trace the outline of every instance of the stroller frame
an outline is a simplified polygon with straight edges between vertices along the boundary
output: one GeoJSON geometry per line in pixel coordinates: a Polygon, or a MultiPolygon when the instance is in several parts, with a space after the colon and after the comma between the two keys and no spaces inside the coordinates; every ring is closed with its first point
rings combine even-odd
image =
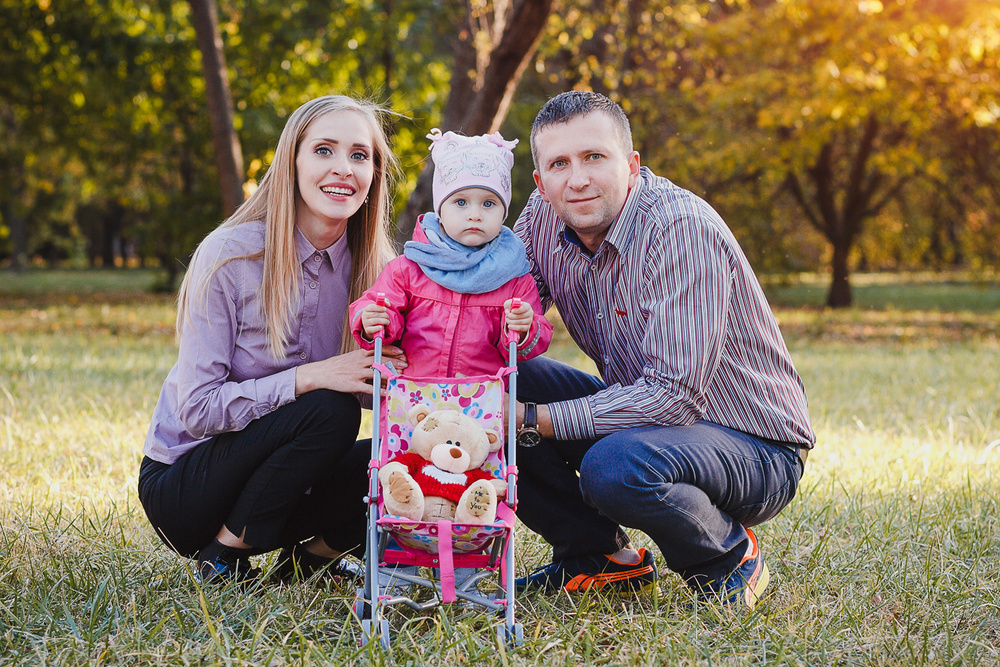
{"type": "Polygon", "coordinates": [[[380,492],[378,476],[384,427],[380,391],[383,372],[390,371],[382,362],[382,335],[375,336],[375,362],[373,366],[373,430],[371,459],[369,466],[368,520],[364,586],[358,590],[355,611],[362,624],[362,646],[377,640],[385,650],[390,647],[390,627],[384,611],[387,606],[403,604],[417,611],[425,611],[440,605],[460,600],[496,613],[503,612],[504,622],[497,626],[497,637],[509,646],[519,645],[523,639],[523,626],[515,621],[514,604],[515,511],[517,502],[516,429],[517,333],[508,331],[509,363],[496,377],[508,377],[508,397],[504,446],[506,461],[503,470],[507,487],[506,498],[498,501],[497,522],[482,529],[496,528],[497,534],[469,553],[452,553],[453,523],[446,521],[435,524],[412,522],[424,525],[441,541],[448,540],[448,546],[439,548],[438,554],[398,545],[390,545],[391,530],[380,521],[380,492]],[[407,595],[388,593],[398,588],[395,582],[423,587],[433,592],[433,598],[420,603],[407,595]],[[498,568],[504,597],[486,596],[477,591],[477,583],[495,575],[498,568]],[[405,566],[432,568],[441,574],[438,580],[399,570],[405,566]],[[459,585],[455,587],[454,566],[477,569],[459,585]],[[390,582],[384,588],[381,579],[390,582]]]}

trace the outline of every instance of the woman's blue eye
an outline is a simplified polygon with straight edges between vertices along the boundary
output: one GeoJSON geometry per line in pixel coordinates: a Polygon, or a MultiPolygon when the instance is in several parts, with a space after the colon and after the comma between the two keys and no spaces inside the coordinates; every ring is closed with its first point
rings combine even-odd
{"type": "Polygon", "coordinates": [[[352,154],[352,158],[359,161],[366,161],[369,157],[367,153],[362,151],[357,151],[352,154]]]}
{"type": "Polygon", "coordinates": [[[331,150],[325,146],[321,146],[316,148],[315,152],[320,155],[325,156],[331,154],[331,150]]]}

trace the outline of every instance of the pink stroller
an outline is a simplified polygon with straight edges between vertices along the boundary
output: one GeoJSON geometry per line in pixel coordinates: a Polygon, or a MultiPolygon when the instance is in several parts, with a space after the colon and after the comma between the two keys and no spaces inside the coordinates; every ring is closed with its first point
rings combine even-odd
{"type": "Polygon", "coordinates": [[[383,374],[387,379],[385,399],[374,391],[372,457],[369,467],[368,528],[364,588],[358,590],[355,611],[362,623],[363,643],[377,640],[387,649],[390,642],[389,622],[384,613],[387,606],[402,604],[419,611],[458,601],[503,615],[504,622],[497,625],[498,638],[510,645],[521,644],[524,629],[514,618],[514,510],[516,506],[515,422],[517,334],[509,334],[509,365],[492,376],[460,378],[410,378],[398,374],[381,360],[382,339],[375,337],[374,386],[379,388],[383,374]],[[455,410],[479,423],[489,433],[495,433],[502,446],[490,454],[482,468],[506,485],[506,497],[497,502],[496,520],[489,524],[418,520],[387,514],[378,473],[391,459],[408,451],[415,424],[408,418],[414,407],[423,405],[432,410],[455,410]],[[477,584],[494,576],[503,595],[480,593],[477,584]],[[417,602],[408,592],[422,588],[431,591],[431,599],[417,602]],[[505,377],[509,383],[508,424],[504,424],[505,377]],[[456,585],[455,568],[473,572],[456,585]],[[431,574],[419,577],[417,567],[431,574]]]}

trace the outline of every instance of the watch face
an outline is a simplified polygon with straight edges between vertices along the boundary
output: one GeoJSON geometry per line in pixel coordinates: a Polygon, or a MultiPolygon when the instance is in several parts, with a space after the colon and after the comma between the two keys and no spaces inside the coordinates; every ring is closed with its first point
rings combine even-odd
{"type": "Polygon", "coordinates": [[[526,447],[533,447],[541,443],[542,438],[539,432],[533,429],[524,429],[517,434],[517,444],[526,447]]]}

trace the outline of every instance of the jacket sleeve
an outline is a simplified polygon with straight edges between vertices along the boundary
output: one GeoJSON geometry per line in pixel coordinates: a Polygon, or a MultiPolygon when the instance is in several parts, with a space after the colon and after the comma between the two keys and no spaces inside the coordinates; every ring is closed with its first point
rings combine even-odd
{"type": "Polygon", "coordinates": [[[383,293],[388,300],[387,311],[390,323],[383,335],[383,343],[397,343],[405,326],[404,314],[408,306],[410,292],[408,279],[398,258],[389,263],[370,288],[363,293],[361,297],[348,307],[351,320],[351,332],[361,348],[369,350],[374,349],[374,341],[365,339],[361,319],[361,312],[367,305],[375,303],[378,294],[383,293]]]}

